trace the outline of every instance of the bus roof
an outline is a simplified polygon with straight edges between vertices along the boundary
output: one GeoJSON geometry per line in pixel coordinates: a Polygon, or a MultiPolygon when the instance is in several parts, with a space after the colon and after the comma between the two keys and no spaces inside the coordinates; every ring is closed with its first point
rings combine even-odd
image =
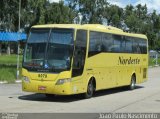
{"type": "Polygon", "coordinates": [[[31,27],[34,28],[66,28],[81,29],[85,29],[93,31],[97,31],[102,32],[114,34],[127,36],[136,37],[140,38],[147,39],[146,35],[140,34],[131,33],[125,32],[121,29],[114,27],[110,26],[106,26],[98,24],[82,24],[84,25],[76,24],[47,24],[45,25],[36,25],[31,27]]]}

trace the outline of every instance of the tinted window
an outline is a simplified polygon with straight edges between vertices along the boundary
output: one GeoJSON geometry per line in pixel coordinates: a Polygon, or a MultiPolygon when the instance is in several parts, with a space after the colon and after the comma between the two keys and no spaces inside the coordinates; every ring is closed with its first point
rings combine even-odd
{"type": "Polygon", "coordinates": [[[114,41],[114,45],[112,46],[114,46],[112,50],[112,52],[118,52],[116,53],[121,52],[121,44],[122,40],[121,36],[117,35],[113,35],[114,41]]]}
{"type": "Polygon", "coordinates": [[[106,52],[112,52],[113,42],[113,38],[111,34],[109,34],[103,33],[103,38],[102,42],[103,46],[103,51],[106,52]]]}
{"type": "Polygon", "coordinates": [[[46,47],[49,34],[50,29],[31,29],[30,35],[28,40],[27,41],[26,47],[25,50],[24,59],[23,66],[33,66],[33,65],[37,67],[42,67],[44,62],[45,55],[45,51],[46,47]]]}
{"type": "Polygon", "coordinates": [[[144,39],[143,39],[132,37],[118,35],[105,33],[101,32],[95,32],[91,31],[90,34],[89,51],[89,55],[87,56],[92,56],[102,52],[120,53],[129,53],[142,54],[146,54],[147,52],[147,41],[144,39]]]}
{"type": "Polygon", "coordinates": [[[139,39],[140,41],[139,46],[140,44],[140,49],[142,54],[146,54],[147,52],[147,43],[145,39],[139,39]]]}
{"type": "Polygon", "coordinates": [[[102,50],[102,46],[103,48],[102,43],[102,33],[98,32],[90,32],[90,36],[89,47],[89,54],[87,55],[91,56],[101,52],[102,50]]]}
{"type": "Polygon", "coordinates": [[[47,39],[48,41],[49,30],[51,29],[32,29],[30,33],[30,34],[29,38],[27,42],[30,43],[46,43],[47,39]]]}
{"type": "Polygon", "coordinates": [[[119,36],[121,37],[120,44],[120,52],[125,53],[126,53],[126,43],[127,41],[125,37],[123,36],[119,36]]]}
{"type": "Polygon", "coordinates": [[[132,53],[132,38],[130,37],[125,37],[125,52],[128,53],[132,53]]]}
{"type": "Polygon", "coordinates": [[[70,30],[64,30],[66,29],[62,30],[61,29],[59,30],[52,30],[50,38],[50,42],[58,44],[73,44],[73,33],[72,32],[74,31],[70,30]]]}
{"type": "Polygon", "coordinates": [[[140,54],[141,53],[139,44],[139,40],[136,38],[132,38],[133,40],[132,49],[133,47],[133,53],[138,54],[140,54]]]}
{"type": "Polygon", "coordinates": [[[84,67],[86,55],[87,38],[87,31],[85,30],[77,30],[76,41],[75,40],[76,44],[75,42],[75,48],[73,62],[72,76],[74,77],[77,76],[82,75],[84,67]]]}
{"type": "Polygon", "coordinates": [[[147,41],[144,39],[137,38],[133,38],[133,53],[144,54],[148,53],[147,52],[147,41]]]}
{"type": "Polygon", "coordinates": [[[70,69],[71,59],[71,58],[73,54],[73,30],[69,29],[52,29],[50,36],[50,41],[49,39],[47,51],[45,64],[46,68],[50,69],[59,70],[68,70],[70,69]]]}
{"type": "Polygon", "coordinates": [[[57,73],[62,71],[69,70],[71,67],[71,61],[73,54],[73,34],[74,30],[72,29],[59,29],[55,28],[51,29],[44,29],[38,28],[40,29],[31,29],[30,35],[28,40],[27,43],[25,50],[23,66],[24,67],[30,71],[35,71],[42,72],[46,71],[47,72],[57,72],[57,73]]]}

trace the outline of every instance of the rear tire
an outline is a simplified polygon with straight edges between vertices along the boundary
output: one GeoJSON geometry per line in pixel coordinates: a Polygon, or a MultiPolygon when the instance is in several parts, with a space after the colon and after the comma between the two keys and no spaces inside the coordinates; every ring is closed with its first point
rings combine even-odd
{"type": "Polygon", "coordinates": [[[133,75],[132,74],[131,81],[129,88],[130,90],[134,90],[136,86],[136,77],[133,75]]]}
{"type": "Polygon", "coordinates": [[[88,84],[87,88],[87,92],[84,94],[84,98],[86,98],[87,99],[92,97],[94,92],[94,89],[93,80],[91,79],[88,84]]]}

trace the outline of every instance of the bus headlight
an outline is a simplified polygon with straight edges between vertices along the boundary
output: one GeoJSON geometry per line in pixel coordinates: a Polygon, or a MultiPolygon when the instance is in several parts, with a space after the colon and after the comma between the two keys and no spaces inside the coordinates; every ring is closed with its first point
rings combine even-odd
{"type": "Polygon", "coordinates": [[[30,81],[28,77],[24,76],[23,79],[26,83],[30,83],[30,81]]]}
{"type": "Polygon", "coordinates": [[[59,79],[56,83],[56,85],[61,85],[68,82],[71,82],[73,80],[71,78],[67,78],[65,79],[59,79]]]}

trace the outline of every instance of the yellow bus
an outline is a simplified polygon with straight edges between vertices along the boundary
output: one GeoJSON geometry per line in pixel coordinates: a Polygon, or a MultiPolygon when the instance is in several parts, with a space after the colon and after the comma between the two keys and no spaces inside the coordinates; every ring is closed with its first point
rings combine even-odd
{"type": "Polygon", "coordinates": [[[46,96],[54,95],[61,95],[84,94],[84,98],[89,98],[93,96],[94,92],[98,90],[107,89],[116,87],[127,86],[132,90],[135,88],[135,85],[146,81],[148,76],[147,77],[148,63],[148,43],[146,35],[123,32],[123,30],[113,27],[109,26],[105,26],[97,24],[86,24],[82,25],[72,24],[50,24],[48,25],[37,25],[32,27],[27,41],[24,53],[22,75],[23,75],[22,88],[23,91],[42,93],[46,94],[46,96]]]}

